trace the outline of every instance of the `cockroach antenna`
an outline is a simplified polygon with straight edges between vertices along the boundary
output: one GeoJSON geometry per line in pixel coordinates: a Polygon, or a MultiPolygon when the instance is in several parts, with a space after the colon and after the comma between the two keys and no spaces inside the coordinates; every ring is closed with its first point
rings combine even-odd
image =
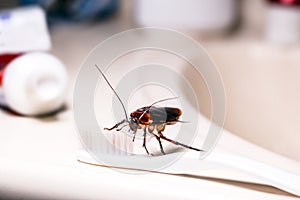
{"type": "Polygon", "coordinates": [[[128,121],[128,117],[127,112],[123,103],[121,99],[110,83],[104,74],[101,70],[97,65],[96,63],[95,65],[96,69],[100,72],[103,77],[111,89],[117,97],[123,108],[125,115],[126,120],[128,121]]]}

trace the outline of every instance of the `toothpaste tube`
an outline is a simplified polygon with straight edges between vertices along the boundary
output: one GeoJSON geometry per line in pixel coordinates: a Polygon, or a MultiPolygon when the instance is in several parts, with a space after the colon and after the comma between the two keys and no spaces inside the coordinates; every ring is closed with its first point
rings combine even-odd
{"type": "Polygon", "coordinates": [[[59,59],[49,54],[43,52],[50,49],[51,44],[44,11],[40,7],[34,6],[7,10],[0,11],[0,105],[10,108],[19,114],[33,116],[46,114],[54,111],[58,109],[62,106],[65,97],[67,81],[67,74],[64,66],[59,59]]]}
{"type": "Polygon", "coordinates": [[[63,104],[65,97],[67,82],[67,75],[65,67],[59,59],[49,54],[41,52],[30,52],[32,53],[18,54],[10,54],[0,55],[0,104],[9,108],[20,114],[24,115],[33,116],[46,114],[54,111],[60,108],[63,104]]]}

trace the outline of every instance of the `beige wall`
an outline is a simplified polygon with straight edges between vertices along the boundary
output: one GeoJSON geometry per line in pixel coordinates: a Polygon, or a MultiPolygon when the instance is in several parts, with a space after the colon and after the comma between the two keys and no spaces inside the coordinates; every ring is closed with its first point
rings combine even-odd
{"type": "MultiPolygon", "coordinates": [[[[295,44],[291,46],[280,46],[268,43],[264,38],[265,8],[264,0],[256,0],[254,1],[244,1],[244,22],[243,29],[230,38],[207,41],[203,40],[204,45],[217,65],[223,78],[227,95],[227,110],[225,128],[240,136],[266,148],[294,159],[300,160],[300,63],[300,44],[295,44]]],[[[204,101],[203,105],[209,105],[204,95],[204,101]]],[[[205,113],[209,116],[209,108],[205,113]]]]}
{"type": "MultiPolygon", "coordinates": [[[[223,78],[227,96],[226,110],[227,108],[225,127],[232,132],[257,144],[278,153],[300,160],[300,92],[300,47],[280,48],[272,46],[263,42],[246,41],[242,43],[218,43],[214,45],[207,44],[206,48],[217,65],[223,78]]],[[[210,105],[205,96],[203,104],[210,105]]],[[[208,108],[205,114],[209,115],[208,108]]]]}

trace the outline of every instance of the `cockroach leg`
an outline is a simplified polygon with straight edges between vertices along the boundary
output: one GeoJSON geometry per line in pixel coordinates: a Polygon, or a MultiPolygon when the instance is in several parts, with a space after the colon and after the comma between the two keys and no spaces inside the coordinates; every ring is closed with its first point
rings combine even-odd
{"type": "Polygon", "coordinates": [[[144,134],[143,143],[143,147],[144,147],[148,155],[150,155],[150,154],[146,146],[146,127],[143,128],[144,134]]]}
{"type": "Polygon", "coordinates": [[[155,127],[155,125],[148,125],[148,132],[151,133],[154,131],[155,127]]]}
{"type": "Polygon", "coordinates": [[[164,152],[162,144],[160,138],[157,134],[151,133],[151,134],[155,136],[155,138],[158,140],[160,147],[161,152],[164,156],[165,154],[165,152],[164,152]]]}
{"type": "Polygon", "coordinates": [[[129,125],[127,124],[126,124],[121,127],[117,129],[116,130],[116,131],[120,131],[125,127],[129,125]]]}
{"type": "Polygon", "coordinates": [[[137,129],[136,127],[133,131],[133,138],[132,142],[136,141],[135,140],[136,133],[137,131],[137,129]]]}
{"type": "Polygon", "coordinates": [[[109,130],[109,131],[119,127],[120,125],[128,121],[125,119],[121,121],[113,126],[114,127],[108,128],[104,128],[104,130],[109,130]]]}
{"type": "Polygon", "coordinates": [[[156,129],[158,133],[162,133],[165,129],[166,124],[164,123],[162,124],[160,124],[156,125],[156,129]]]}
{"type": "Polygon", "coordinates": [[[159,133],[159,138],[163,139],[176,145],[179,145],[184,147],[190,149],[198,151],[202,151],[202,150],[189,146],[179,142],[173,140],[166,137],[160,132],[159,133]]]}

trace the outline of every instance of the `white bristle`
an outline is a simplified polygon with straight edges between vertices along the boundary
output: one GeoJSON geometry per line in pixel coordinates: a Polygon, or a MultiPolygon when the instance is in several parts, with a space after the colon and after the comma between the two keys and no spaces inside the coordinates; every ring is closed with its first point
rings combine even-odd
{"type": "Polygon", "coordinates": [[[132,139],[126,134],[122,132],[115,132],[111,133],[105,133],[105,135],[108,141],[111,145],[107,145],[106,148],[106,152],[107,154],[116,155],[129,155],[133,154],[133,146],[132,139]]]}

